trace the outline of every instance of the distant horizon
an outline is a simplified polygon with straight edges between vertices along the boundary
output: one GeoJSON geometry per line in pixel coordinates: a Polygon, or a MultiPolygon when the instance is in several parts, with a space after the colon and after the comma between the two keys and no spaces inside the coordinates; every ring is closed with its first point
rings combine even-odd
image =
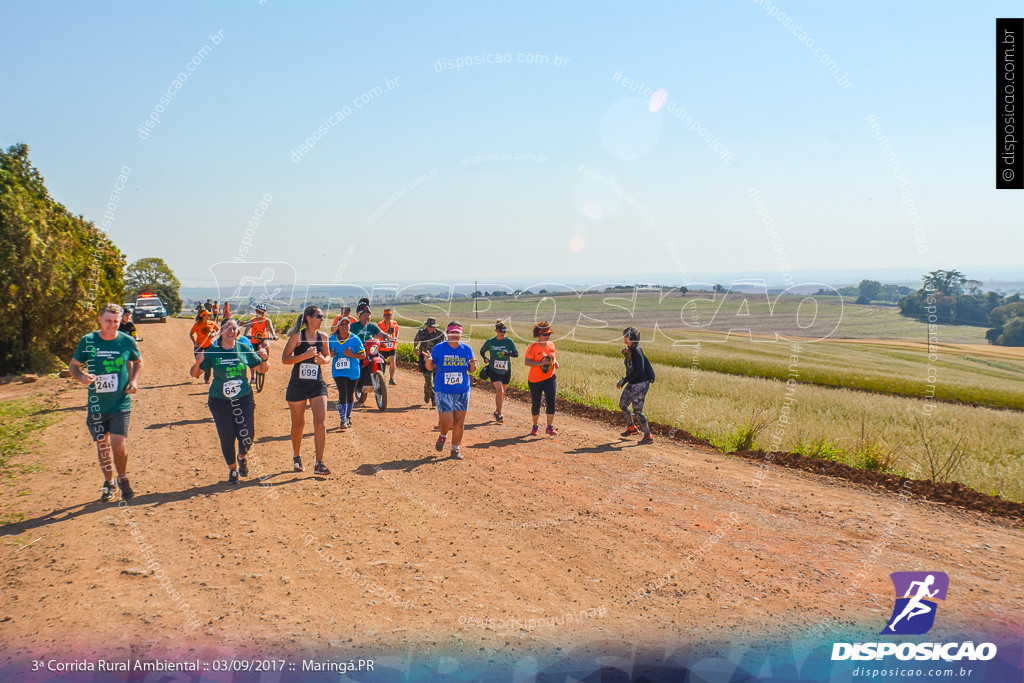
{"type": "MultiPolygon", "coordinates": [[[[854,268],[808,271],[805,278],[797,275],[788,283],[763,271],[731,272],[690,272],[684,278],[678,273],[662,272],[614,274],[586,274],[547,279],[516,277],[477,279],[481,291],[504,285],[517,289],[558,284],[575,289],[601,285],[626,284],[685,286],[684,279],[690,284],[720,284],[726,287],[733,282],[763,280],[769,289],[784,288],[792,284],[823,284],[838,287],[856,285],[862,280],[875,280],[887,285],[920,286],[924,273],[941,268],[931,268],[920,272],[912,268],[854,268]]],[[[296,286],[313,286],[356,287],[396,285],[403,289],[422,284],[432,284],[474,288],[474,282],[462,278],[446,279],[440,276],[430,280],[412,279],[378,278],[374,280],[326,282],[296,280],[296,286]]],[[[969,279],[979,280],[986,285],[1024,285],[1024,266],[969,266],[957,269],[969,279]]],[[[182,281],[182,289],[213,289],[216,282],[212,275],[208,281],[182,281]]]]}

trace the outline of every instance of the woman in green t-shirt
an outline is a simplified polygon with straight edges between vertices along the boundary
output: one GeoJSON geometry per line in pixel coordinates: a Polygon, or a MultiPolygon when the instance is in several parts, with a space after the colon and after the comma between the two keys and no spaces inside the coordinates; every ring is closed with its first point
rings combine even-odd
{"type": "Polygon", "coordinates": [[[203,373],[212,371],[212,380],[209,391],[208,406],[214,419],[220,442],[223,456],[229,467],[229,484],[238,484],[239,476],[248,477],[248,466],[246,458],[255,437],[254,411],[255,405],[247,373],[249,367],[265,373],[269,368],[266,349],[255,351],[250,347],[236,342],[240,331],[236,320],[229,318],[222,322],[219,336],[211,345],[197,353],[196,360],[190,371],[191,376],[197,378],[203,373]],[[235,448],[238,444],[237,461],[235,448]]]}
{"type": "Polygon", "coordinates": [[[484,343],[481,349],[481,356],[487,365],[481,373],[486,375],[485,379],[491,382],[495,390],[495,401],[496,409],[493,414],[498,424],[503,422],[502,408],[506,389],[511,379],[511,358],[518,358],[518,350],[512,338],[506,338],[507,328],[499,318],[495,325],[495,336],[484,343]]]}

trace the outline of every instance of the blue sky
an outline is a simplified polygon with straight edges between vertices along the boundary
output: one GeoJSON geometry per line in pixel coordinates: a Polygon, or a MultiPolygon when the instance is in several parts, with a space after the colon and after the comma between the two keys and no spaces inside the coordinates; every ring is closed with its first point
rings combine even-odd
{"type": "Polygon", "coordinates": [[[346,251],[353,250],[341,277],[346,282],[414,281],[463,282],[526,278],[573,282],[587,274],[750,271],[778,280],[785,264],[798,282],[801,272],[843,269],[991,267],[1022,275],[1024,194],[994,189],[994,19],[1020,13],[1015,3],[779,3],[815,43],[809,48],[768,10],[776,3],[403,3],[352,5],[254,0],[242,3],[2,3],[5,36],[0,48],[0,145],[26,142],[54,197],[99,225],[121,167],[131,168],[109,231],[129,259],[162,256],[187,286],[210,283],[210,265],[233,258],[263,194],[272,198],[253,233],[246,261],[290,261],[303,282],[334,282],[346,251]],[[868,122],[870,114],[891,142],[921,218],[927,253],[922,253],[894,176],[868,122]],[[494,54],[545,54],[553,64],[483,64],[437,72],[437,61],[494,54]],[[211,48],[166,105],[146,140],[138,132],[174,79],[206,44],[211,48]],[[734,159],[727,165],[697,132],[667,110],[685,107],[734,159]],[[668,95],[660,110],[611,78],[616,72],[668,95]],[[781,262],[748,193],[758,188],[786,256],[781,262]],[[291,155],[329,116],[350,109],[296,164],[291,155]],[[534,154],[535,159],[462,164],[465,158],[490,154],[534,154]],[[844,88],[813,51],[821,47],[854,87],[844,88]],[[383,92],[358,109],[353,101],[379,85],[383,92]],[[609,179],[617,192],[582,173],[580,167],[609,179]],[[406,188],[371,226],[367,218],[406,188]]]}

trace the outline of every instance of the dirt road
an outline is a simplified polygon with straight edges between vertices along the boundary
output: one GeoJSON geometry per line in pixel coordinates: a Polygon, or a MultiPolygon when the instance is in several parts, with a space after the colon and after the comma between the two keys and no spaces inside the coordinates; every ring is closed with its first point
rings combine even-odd
{"type": "MultiPolygon", "coordinates": [[[[789,640],[805,634],[878,634],[892,609],[891,571],[936,570],[950,574],[950,593],[931,635],[956,638],[974,628],[1021,631],[1024,548],[1019,531],[977,515],[910,498],[904,508],[897,496],[801,472],[771,468],[758,488],[752,484],[759,469],[750,462],[662,441],[642,447],[605,425],[569,417],[557,418],[558,437],[528,437],[529,406],[507,404],[503,426],[492,422],[493,394],[473,390],[462,462],[434,452],[436,412],[423,406],[420,375],[402,370],[386,413],[356,409],[353,430],[339,432],[337,413],[328,413],[327,477],[292,473],[284,368],[276,360],[257,402],[257,444],[249,462],[266,476],[230,488],[205,400],[206,385],[186,375],[192,357],[184,320],[141,327],[146,368],[132,413],[129,472],[137,495],[126,508],[99,502],[100,471],[84,423],[85,390],[68,379],[5,387],[7,396],[41,391],[56,397],[61,418],[45,432],[31,458],[46,468],[2,489],[2,511],[25,513],[23,521],[3,527],[1,625],[4,659],[56,651],[184,654],[209,648],[249,654],[272,647],[297,654],[328,649],[369,654],[430,647],[468,656],[541,652],[657,650],[727,640],[789,640]],[[872,564],[872,547],[886,541],[872,564]]],[[[312,463],[311,420],[303,454],[312,463]]]]}

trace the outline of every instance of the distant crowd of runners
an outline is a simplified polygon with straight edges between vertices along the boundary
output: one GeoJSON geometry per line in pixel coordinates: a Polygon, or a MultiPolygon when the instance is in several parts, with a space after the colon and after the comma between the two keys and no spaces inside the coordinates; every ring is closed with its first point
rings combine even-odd
{"type": "MultiPolygon", "coordinates": [[[[372,323],[369,299],[361,299],[354,318],[346,306],[324,333],[324,312],[317,306],[307,306],[287,331],[280,363],[291,368],[285,396],[290,412],[294,472],[304,472],[301,450],[307,405],[313,419],[314,475],[330,475],[325,460],[329,373],[338,391],[337,409],[341,430],[351,429],[354,398],[366,376],[367,346],[377,345],[389,372],[388,385],[395,385],[395,361],[400,330],[391,308],[385,308],[381,324],[372,323]]],[[[265,307],[257,304],[254,317],[243,325],[233,316],[229,301],[197,303],[195,321],[189,333],[195,357],[188,374],[209,384],[207,401],[228,470],[228,484],[235,484],[249,475],[247,458],[256,438],[254,384],[258,375],[270,370],[269,343],[279,338],[265,307]]],[[[138,390],[143,364],[134,326],[120,306],[108,303],[99,312],[99,329],[82,337],[69,365],[73,378],[88,386],[87,425],[97,447],[100,466],[104,476],[100,500],[110,501],[119,488],[124,501],[135,495],[127,475],[127,441],[132,395],[138,390]]],[[[423,379],[424,403],[437,408],[439,434],[433,447],[440,453],[450,439],[451,457],[459,460],[471,390],[471,377],[477,374],[495,388],[494,421],[503,424],[505,397],[519,351],[502,320],[496,321],[494,336],[482,344],[479,363],[471,346],[462,340],[463,327],[453,320],[442,330],[431,316],[413,336],[413,351],[423,379]]],[[[532,436],[539,436],[541,404],[545,407],[545,435],[558,436],[555,427],[558,359],[550,325],[542,321],[531,330],[534,340],[523,354],[531,400],[532,436]]],[[[625,376],[615,385],[622,390],[619,405],[627,423],[623,438],[642,434],[640,445],[654,442],[642,407],[656,374],[640,345],[640,332],[631,326],[623,331],[625,376]]]]}

